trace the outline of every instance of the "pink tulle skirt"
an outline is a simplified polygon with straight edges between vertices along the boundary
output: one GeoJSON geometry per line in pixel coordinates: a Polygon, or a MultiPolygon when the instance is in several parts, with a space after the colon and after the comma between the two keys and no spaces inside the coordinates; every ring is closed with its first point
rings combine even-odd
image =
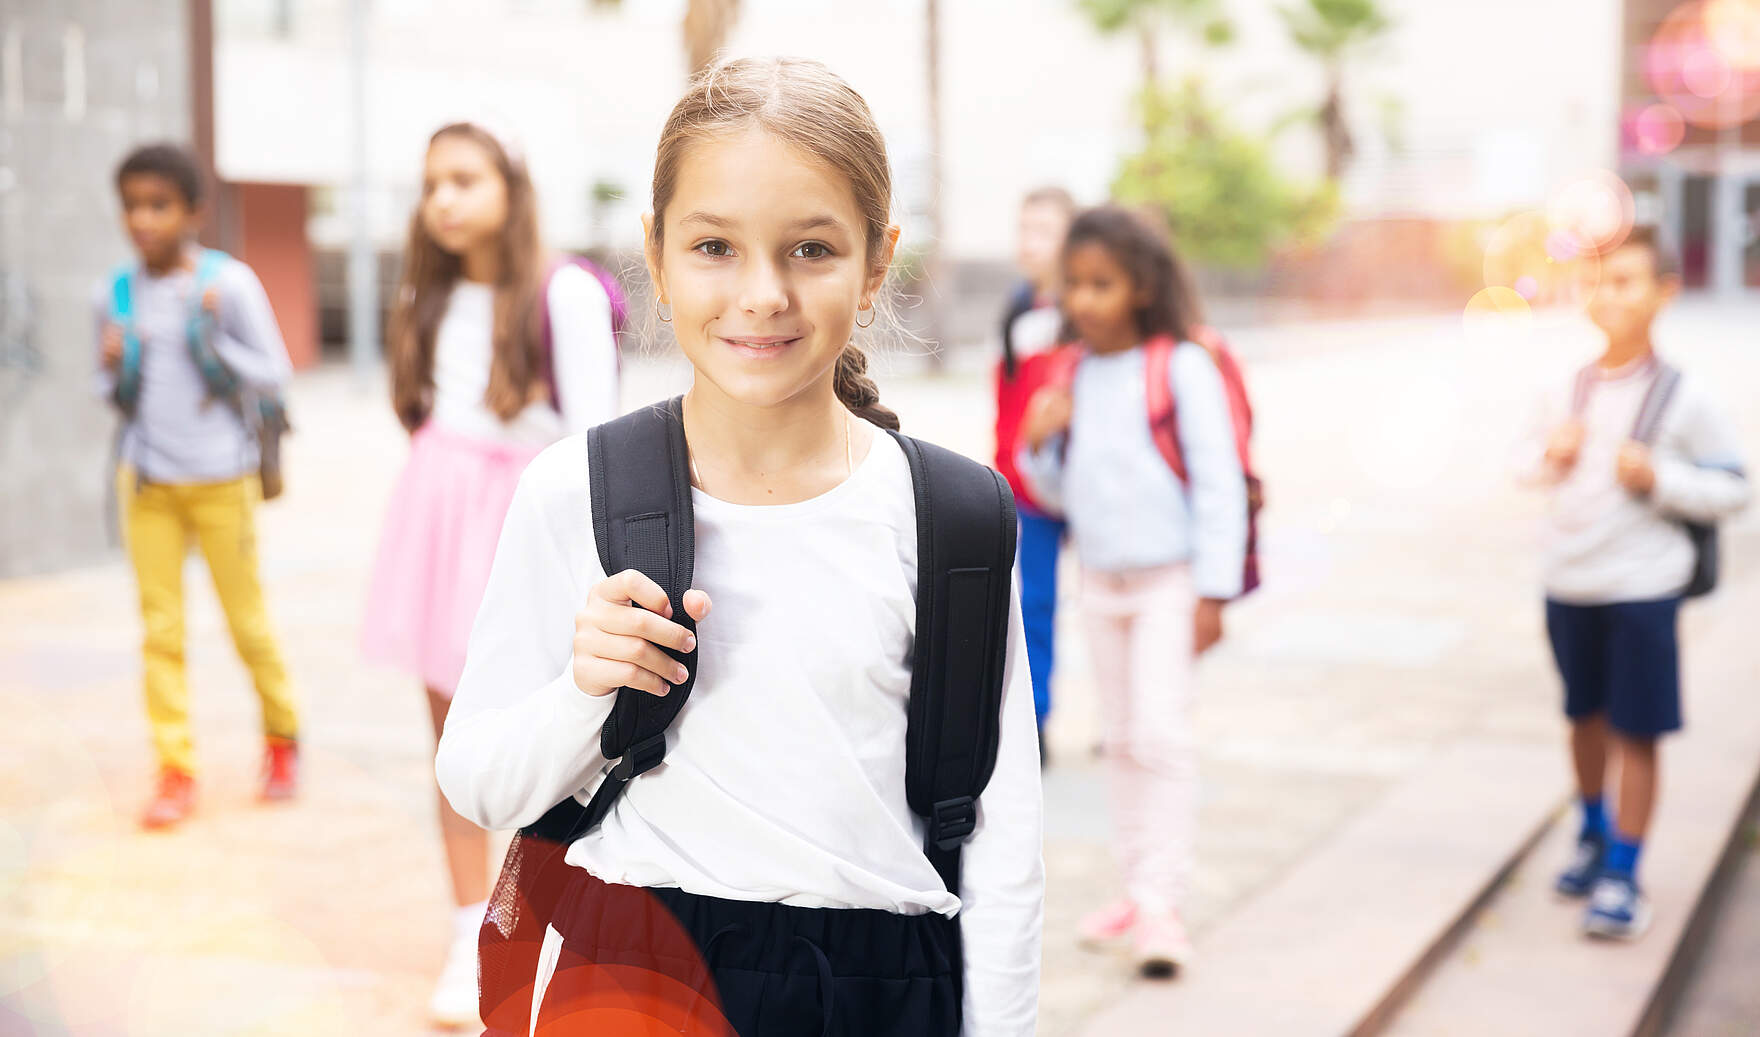
{"type": "Polygon", "coordinates": [[[427,423],[413,435],[409,458],[394,487],[370,584],[362,635],[362,649],[368,660],[404,669],[438,691],[451,696],[462,673],[470,631],[483,594],[507,509],[521,472],[542,447],[480,440],[427,423]]]}

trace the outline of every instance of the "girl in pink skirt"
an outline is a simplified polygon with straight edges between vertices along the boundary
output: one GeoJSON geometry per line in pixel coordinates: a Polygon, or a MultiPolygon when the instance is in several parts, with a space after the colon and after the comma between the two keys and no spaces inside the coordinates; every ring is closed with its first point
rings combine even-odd
{"type": "MultiPolygon", "coordinates": [[[[616,416],[618,367],[610,296],[592,272],[574,263],[548,264],[540,242],[533,184],[520,154],[481,126],[456,122],[434,133],[426,153],[421,201],[412,215],[402,281],[389,339],[393,405],[412,438],[411,455],[393,491],[375,567],[363,632],[367,658],[406,669],[424,683],[436,739],[442,731],[509,502],[523,468],[545,445],[616,416]]],[[[441,825],[456,903],[452,946],[430,1008],[440,1024],[471,1025],[477,1021],[475,949],[490,882],[487,835],[440,801],[441,825]]]]}

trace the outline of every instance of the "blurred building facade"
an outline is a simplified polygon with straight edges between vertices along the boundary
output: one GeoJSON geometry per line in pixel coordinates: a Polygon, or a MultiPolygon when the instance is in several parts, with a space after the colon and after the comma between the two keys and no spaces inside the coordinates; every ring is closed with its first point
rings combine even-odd
{"type": "Polygon", "coordinates": [[[1640,219],[1657,224],[1680,252],[1686,285],[1726,295],[1760,292],[1760,5],[1744,2],[1681,3],[1677,0],[1625,0],[1621,77],[1622,117],[1622,172],[1638,192],[1640,219]]]}
{"type": "Polygon", "coordinates": [[[92,393],[95,341],[91,308],[94,289],[106,271],[128,257],[128,244],[118,224],[112,172],[130,145],[151,138],[189,139],[192,131],[190,34],[185,0],[69,0],[58,3],[10,3],[0,8],[0,577],[63,568],[99,554],[107,542],[106,506],[114,416],[92,393]]]}
{"type": "MultiPolygon", "coordinates": [[[[634,250],[658,132],[686,76],[679,27],[685,0],[372,0],[367,21],[369,218],[387,282],[418,190],[420,158],[428,132],[452,118],[486,119],[523,143],[540,190],[547,238],[561,248],[634,250]]],[[[1359,155],[1342,188],[1362,249],[1428,248],[1438,222],[1498,216],[1539,205],[1562,180],[1618,161],[1620,10],[1602,0],[1486,0],[1472,5],[1383,0],[1394,27],[1384,41],[1354,62],[1346,83],[1359,155]]],[[[951,277],[938,294],[956,304],[951,339],[986,335],[1012,252],[1016,202],[1031,187],[1065,183],[1084,202],[1104,199],[1121,155],[1139,142],[1132,101],[1142,84],[1136,41],[1098,35],[1072,0],[961,0],[941,4],[943,254],[951,277]]],[[[348,237],[350,0],[235,0],[220,9],[216,50],[218,165],[227,178],[304,193],[326,338],[341,338],[342,248],[348,237]]],[[[895,169],[906,247],[923,239],[930,184],[925,0],[886,0],[829,6],[818,0],[745,0],[727,49],[732,54],[799,54],[823,59],[865,94],[886,134],[895,169]]],[[[1160,34],[1162,82],[1197,77],[1246,126],[1269,127],[1321,96],[1322,71],[1295,48],[1273,3],[1229,0],[1237,38],[1226,48],[1210,49],[1171,28],[1160,34]]],[[[1292,127],[1276,136],[1279,158],[1297,173],[1318,176],[1321,150],[1314,135],[1292,127]]]]}

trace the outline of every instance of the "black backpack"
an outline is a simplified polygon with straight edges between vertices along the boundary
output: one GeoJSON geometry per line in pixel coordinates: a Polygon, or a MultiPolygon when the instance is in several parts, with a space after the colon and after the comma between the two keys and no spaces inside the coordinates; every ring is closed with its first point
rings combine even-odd
{"type": "MultiPolygon", "coordinates": [[[[907,799],[926,824],[925,853],[951,892],[958,893],[961,847],[976,825],[976,805],[996,762],[1017,526],[1013,498],[1005,480],[993,470],[942,448],[893,432],[911,467],[918,525],[917,619],[907,726],[907,799]]],[[[616,761],[587,805],[568,797],[514,837],[489,904],[479,944],[479,999],[486,1037],[525,1034],[530,1024],[539,954],[547,926],[570,876],[563,854],[567,846],[604,820],[630,780],[664,762],[666,731],[688,699],[698,670],[696,653],[667,652],[686,664],[691,676],[662,698],[623,687],[602,730],[603,756],[616,761]]],[[[679,398],[629,414],[587,431],[592,524],[603,570],[610,575],[633,567],[659,583],[672,601],[675,621],[695,629],[681,602],[694,572],[694,529],[688,459],[679,398]]]]}
{"type": "MultiPolygon", "coordinates": [[[[1719,567],[1719,542],[1717,525],[1682,519],[1681,523],[1695,549],[1694,567],[1688,583],[1681,591],[1683,597],[1689,599],[1708,595],[1717,586],[1719,567]]],[[[1663,362],[1645,396],[1634,424],[1632,439],[1647,446],[1653,445],[1665,410],[1680,382],[1680,370],[1663,362]]]]}

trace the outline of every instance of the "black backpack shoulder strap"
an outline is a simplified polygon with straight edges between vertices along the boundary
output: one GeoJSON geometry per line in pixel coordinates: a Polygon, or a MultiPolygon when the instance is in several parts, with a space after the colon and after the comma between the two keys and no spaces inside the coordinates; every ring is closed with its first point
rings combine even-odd
{"type": "Polygon", "coordinates": [[[1669,402],[1678,388],[1681,376],[1679,369],[1665,363],[1660,363],[1635,419],[1631,437],[1634,441],[1651,446],[1660,429],[1661,421],[1669,402]]]}
{"type": "MultiPolygon", "coordinates": [[[[691,584],[694,560],[694,530],[688,450],[684,435],[681,397],[643,409],[588,430],[589,482],[594,533],[602,565],[608,576],[632,568],[654,580],[666,593],[673,607],[673,621],[695,632],[694,620],[684,610],[682,597],[691,584]]],[[[617,761],[586,808],[585,827],[589,829],[604,819],[630,780],[663,762],[666,731],[688,700],[697,671],[697,650],[685,653],[662,649],[689,669],[689,677],[663,698],[628,688],[621,688],[601,734],[604,757],[617,761]]]]}
{"type": "MultiPolygon", "coordinates": [[[[590,504],[595,541],[603,570],[609,575],[634,568],[655,581],[667,594],[673,606],[674,620],[694,632],[695,624],[683,608],[682,597],[692,581],[694,557],[694,518],[690,497],[689,461],[683,431],[679,398],[622,416],[587,431],[590,504]]],[[[630,780],[664,762],[666,731],[688,699],[696,676],[698,650],[686,654],[662,649],[686,666],[690,676],[663,698],[622,687],[601,732],[602,753],[616,762],[584,808],[571,796],[523,831],[565,844],[599,825],[608,814],[630,780]]]]}
{"type": "Polygon", "coordinates": [[[975,828],[977,802],[996,763],[1017,530],[1014,500],[1006,481],[992,469],[940,447],[893,432],[911,467],[916,507],[918,554],[917,616],[907,730],[906,794],[912,810],[926,820],[925,852],[951,893],[959,891],[961,847],[975,828]]]}

